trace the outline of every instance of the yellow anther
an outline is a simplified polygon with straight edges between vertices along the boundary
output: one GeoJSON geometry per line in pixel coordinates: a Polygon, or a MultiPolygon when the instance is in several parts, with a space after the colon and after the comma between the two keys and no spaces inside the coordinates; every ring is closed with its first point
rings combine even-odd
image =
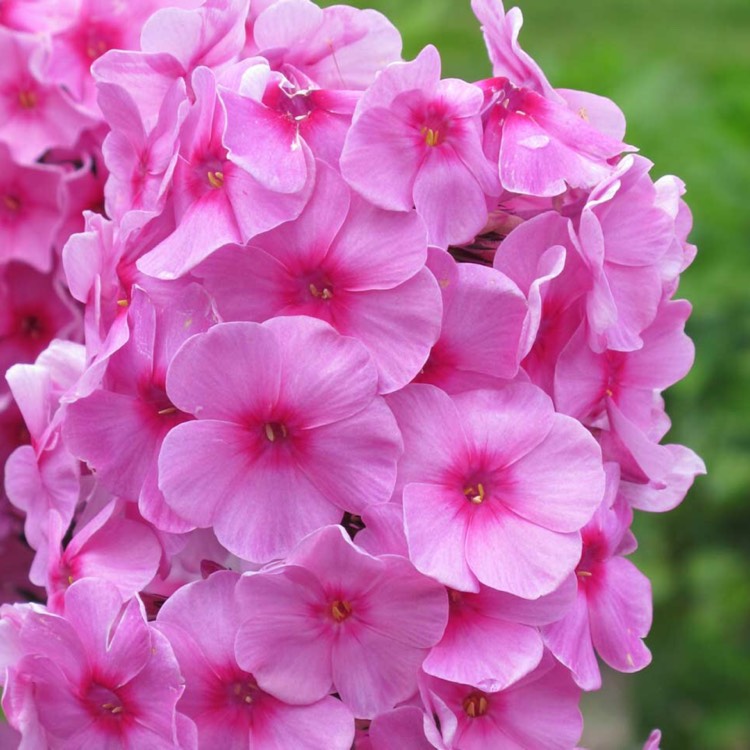
{"type": "Polygon", "coordinates": [[[88,44],[86,51],[87,56],[92,60],[95,60],[107,51],[107,47],[106,43],[102,40],[96,40],[98,41],[93,41],[88,44]]]}
{"type": "Polygon", "coordinates": [[[16,198],[12,196],[8,195],[4,195],[2,199],[4,204],[6,208],[12,212],[17,212],[20,207],[20,201],[16,198]]]}
{"type": "Polygon", "coordinates": [[[485,490],[482,484],[478,483],[476,487],[472,486],[466,487],[464,490],[464,494],[470,502],[478,505],[485,501],[485,490]]]}
{"type": "Polygon", "coordinates": [[[160,415],[168,415],[173,414],[177,412],[177,408],[173,406],[172,406],[159,410],[158,413],[160,415]]]}
{"type": "Polygon", "coordinates": [[[36,94],[32,91],[20,91],[18,94],[18,100],[22,108],[27,109],[33,109],[37,104],[37,98],[36,94]]]}
{"type": "Polygon", "coordinates": [[[466,714],[472,719],[483,716],[487,713],[489,707],[489,703],[486,695],[480,692],[472,692],[463,700],[463,707],[466,714]]]}
{"type": "Polygon", "coordinates": [[[109,711],[113,714],[120,714],[123,710],[122,706],[110,703],[102,704],[102,708],[109,711]]]}
{"type": "Polygon", "coordinates": [[[576,574],[581,577],[591,577],[592,573],[590,571],[586,571],[580,570],[582,571],[577,571],[576,574]]]}
{"type": "Polygon", "coordinates": [[[605,394],[607,397],[611,397],[613,396],[613,392],[610,388],[606,389],[605,394]]]}
{"type": "Polygon", "coordinates": [[[224,176],[223,172],[219,171],[208,171],[207,176],[208,181],[213,188],[218,189],[223,187],[224,181],[224,176]]]}
{"type": "Polygon", "coordinates": [[[425,142],[428,146],[433,147],[437,146],[439,142],[439,131],[436,129],[425,127],[421,128],[421,134],[425,137],[425,142]]]}
{"type": "Polygon", "coordinates": [[[274,442],[276,437],[272,424],[265,424],[264,428],[266,437],[269,441],[274,442]]]}
{"type": "Polygon", "coordinates": [[[287,428],[284,424],[276,423],[266,423],[264,426],[264,431],[267,438],[270,442],[274,442],[280,434],[281,438],[286,438],[288,434],[287,428]]]}
{"type": "Polygon", "coordinates": [[[251,704],[253,701],[252,697],[250,695],[246,695],[245,697],[244,695],[243,701],[247,704],[251,704]]]}
{"type": "Polygon", "coordinates": [[[331,289],[327,287],[325,287],[321,290],[318,289],[316,285],[311,283],[308,288],[309,288],[310,294],[314,297],[326,300],[332,299],[333,295],[331,289]]]}
{"type": "Polygon", "coordinates": [[[120,299],[118,300],[117,301],[117,305],[124,308],[129,306],[129,301],[126,299],[120,299]]]}
{"type": "Polygon", "coordinates": [[[348,601],[342,600],[335,600],[331,606],[331,614],[334,620],[339,623],[342,622],[350,616],[352,612],[352,606],[348,601]]]}

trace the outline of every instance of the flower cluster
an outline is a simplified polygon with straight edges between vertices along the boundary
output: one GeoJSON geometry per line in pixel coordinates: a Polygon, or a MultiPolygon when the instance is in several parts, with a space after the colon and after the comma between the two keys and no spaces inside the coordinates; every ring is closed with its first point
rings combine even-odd
{"type": "Polygon", "coordinates": [[[572,750],[581,739],[580,693],[602,685],[597,658],[626,673],[650,663],[651,585],[626,556],[637,546],[630,529],[634,510],[661,512],[675,508],[704,466],[689,448],[661,442],[670,425],[660,393],[690,370],[694,350],[683,330],[691,305],[674,299],[680,274],[694,258],[683,185],[676,177],[650,178],[651,163],[624,142],[625,118],[611,100],[553,86],[517,42],[522,14],[496,0],[471,0],[488,48],[493,77],[473,83],[442,77],[439,52],[429,45],[412,61],[402,61],[400,34],[382,14],[340,5],[321,9],[310,0],[7,1],[0,10],[0,163],[0,367],[9,368],[0,398],[0,457],[7,460],[0,509],[0,550],[10,569],[2,571],[0,613],[0,681],[9,728],[20,748],[411,750],[572,750]]]}

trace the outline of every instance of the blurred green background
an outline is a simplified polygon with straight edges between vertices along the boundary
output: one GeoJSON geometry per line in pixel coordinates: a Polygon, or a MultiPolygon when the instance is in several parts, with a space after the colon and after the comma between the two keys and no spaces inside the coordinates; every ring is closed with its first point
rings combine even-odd
{"type": "MultiPolygon", "coordinates": [[[[625,750],[641,746],[652,727],[663,729],[665,750],[750,750],[750,409],[746,390],[750,384],[750,27],[750,0],[598,0],[563,3],[558,0],[518,0],[526,19],[520,43],[540,64],[554,86],[587,90],[613,98],[629,118],[626,140],[655,162],[654,178],[671,172],[685,180],[696,227],[690,239],[699,247],[698,258],[684,276],[679,294],[695,304],[687,329],[698,347],[695,367],[689,377],[666,394],[673,425],[667,441],[688,444],[705,459],[710,474],[699,479],[682,506],[665,516],[639,515],[635,526],[641,547],[633,559],[654,582],[655,622],[647,642],[655,657],[649,669],[630,677],[608,674],[605,690],[584,700],[584,713],[590,721],[584,740],[592,750],[625,750]]],[[[476,80],[491,74],[481,36],[467,0],[351,0],[351,4],[382,10],[403,33],[406,58],[412,58],[424,44],[433,43],[442,51],[444,75],[476,80]]]]}

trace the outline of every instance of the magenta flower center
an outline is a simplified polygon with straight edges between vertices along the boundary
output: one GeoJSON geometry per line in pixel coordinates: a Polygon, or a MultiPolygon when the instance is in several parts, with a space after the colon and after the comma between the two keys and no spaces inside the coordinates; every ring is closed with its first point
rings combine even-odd
{"type": "Polygon", "coordinates": [[[38,317],[33,314],[29,314],[22,317],[20,323],[20,331],[22,336],[35,340],[40,338],[44,332],[44,326],[38,317]]]}
{"type": "Polygon", "coordinates": [[[336,599],[331,603],[331,615],[335,622],[340,623],[347,619],[351,616],[353,609],[351,604],[349,601],[336,599]]]}
{"type": "Polygon", "coordinates": [[[488,712],[489,706],[489,702],[486,694],[480,691],[474,691],[465,697],[462,704],[464,711],[468,717],[473,719],[483,716],[488,712]]]}

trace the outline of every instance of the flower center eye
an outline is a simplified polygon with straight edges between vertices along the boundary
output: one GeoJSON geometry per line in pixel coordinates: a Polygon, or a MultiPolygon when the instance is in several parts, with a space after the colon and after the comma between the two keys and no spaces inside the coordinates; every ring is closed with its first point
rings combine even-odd
{"type": "Polygon", "coordinates": [[[212,188],[217,189],[222,188],[224,184],[224,175],[222,171],[207,171],[207,179],[209,183],[212,188]]]}
{"type": "Polygon", "coordinates": [[[274,442],[278,439],[285,439],[288,435],[288,431],[284,423],[272,422],[264,424],[264,433],[269,442],[274,442]]]}
{"type": "Polygon", "coordinates": [[[38,317],[34,315],[28,315],[21,319],[21,331],[24,336],[31,339],[39,339],[43,333],[43,327],[38,317]]]}
{"type": "Polygon", "coordinates": [[[462,705],[467,716],[473,719],[483,716],[488,712],[489,704],[487,697],[484,693],[478,691],[474,691],[465,698],[462,705]]]}
{"type": "Polygon", "coordinates": [[[352,613],[352,605],[347,600],[334,600],[331,605],[331,615],[336,622],[340,623],[347,619],[352,613]]]}
{"type": "Polygon", "coordinates": [[[23,90],[18,92],[18,100],[21,107],[28,110],[33,109],[37,104],[37,96],[33,91],[23,90]]]}
{"type": "Polygon", "coordinates": [[[249,705],[253,703],[255,694],[258,692],[258,688],[254,681],[250,680],[244,682],[235,682],[232,686],[232,692],[238,701],[246,705],[249,705]]]}
{"type": "Polygon", "coordinates": [[[476,483],[464,488],[463,493],[466,498],[473,504],[477,505],[482,504],[485,500],[486,495],[485,493],[485,489],[482,483],[476,483]]]}

